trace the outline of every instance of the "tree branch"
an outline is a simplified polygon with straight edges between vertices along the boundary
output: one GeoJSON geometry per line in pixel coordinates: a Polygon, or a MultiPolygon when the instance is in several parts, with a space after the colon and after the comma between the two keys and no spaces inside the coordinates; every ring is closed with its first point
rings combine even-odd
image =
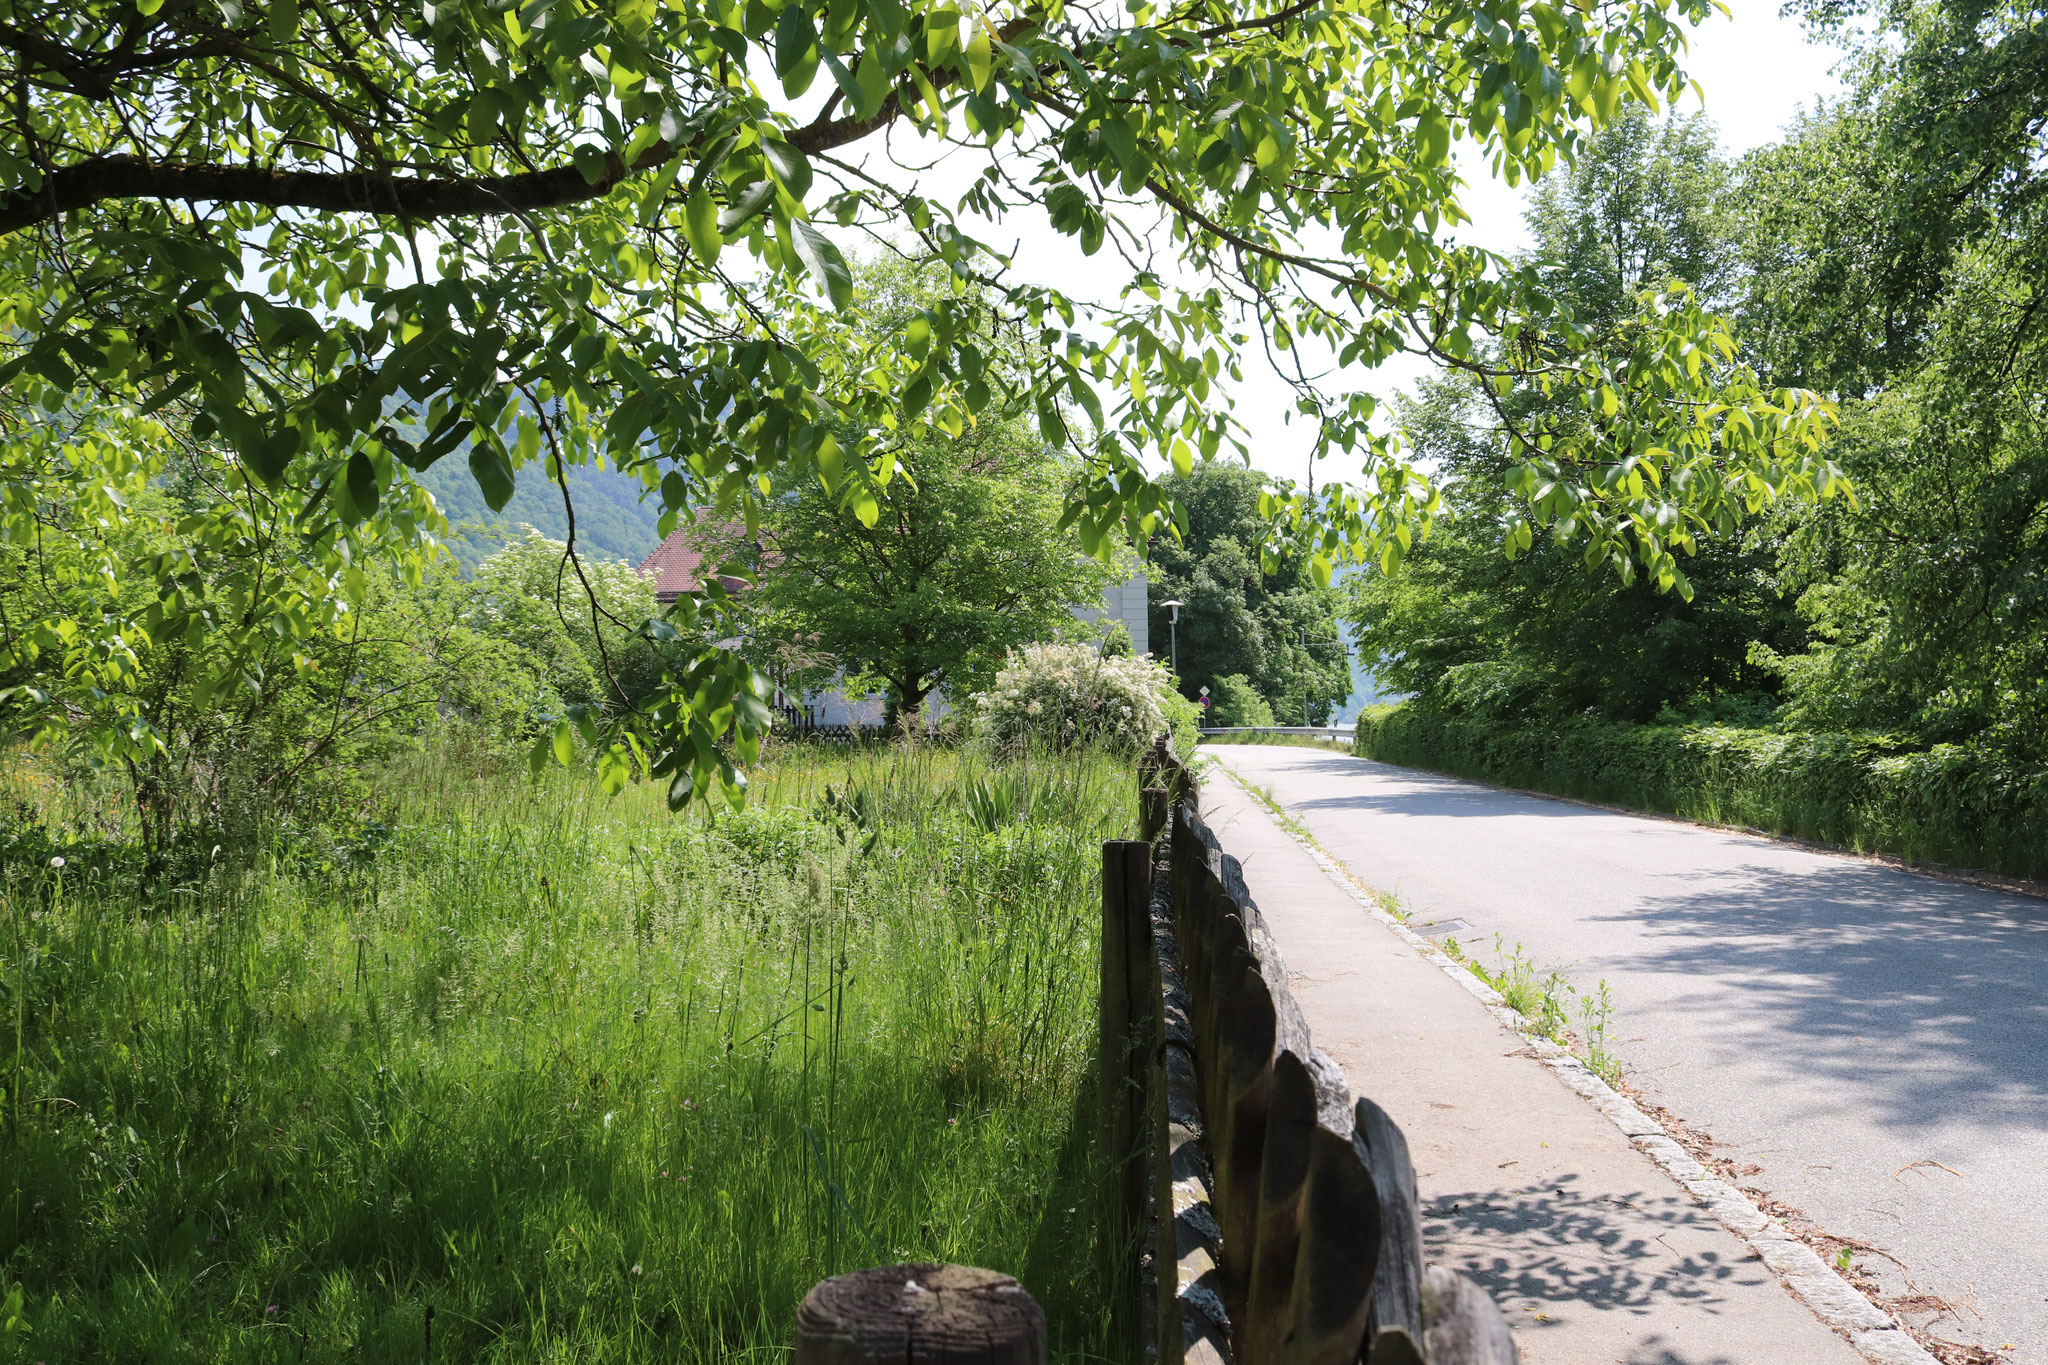
{"type": "MultiPolygon", "coordinates": [[[[0,237],[111,199],[154,198],[192,202],[237,203],[338,213],[368,213],[417,223],[452,217],[489,217],[562,207],[601,198],[628,177],[699,149],[696,142],[678,145],[659,140],[628,165],[614,152],[607,153],[603,173],[593,182],[572,165],[497,177],[419,177],[376,172],[281,171],[252,166],[156,161],[126,153],[99,156],[48,171],[41,185],[0,194],[0,237]]],[[[870,117],[830,117],[838,102],[831,100],[811,123],[790,131],[787,141],[809,156],[861,140],[900,117],[908,87],[900,84],[870,117]]],[[[80,59],[58,46],[0,25],[0,45],[62,69],[77,70],[80,59]]],[[[1035,17],[1011,19],[996,35],[1007,43],[1039,26],[1035,17]]],[[[956,72],[929,77],[941,90],[958,81],[956,72]]],[[[190,47],[174,55],[213,55],[190,47]]]]}
{"type": "MultiPolygon", "coordinates": [[[[601,198],[627,178],[695,149],[695,144],[656,142],[630,164],[609,152],[603,173],[593,182],[572,165],[497,177],[423,177],[367,172],[282,171],[250,166],[151,161],[128,153],[97,157],[52,170],[38,187],[17,189],[0,196],[0,237],[106,200],[141,198],[242,204],[395,217],[416,223],[451,217],[489,217],[562,207],[601,198]]],[[[899,98],[893,93],[871,118],[820,119],[792,132],[789,141],[808,155],[863,139],[901,114],[899,98]]]]}

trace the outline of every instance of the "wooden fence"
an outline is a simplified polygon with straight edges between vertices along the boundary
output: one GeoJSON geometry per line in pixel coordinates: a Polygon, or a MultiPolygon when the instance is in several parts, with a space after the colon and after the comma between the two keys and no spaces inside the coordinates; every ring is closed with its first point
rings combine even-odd
{"type": "Polygon", "coordinates": [[[1338,1067],[1315,1047],[1287,983],[1283,961],[1233,859],[1203,822],[1189,773],[1162,740],[1142,766],[1144,840],[1105,844],[1099,1142],[1112,1155],[1106,1245],[1132,1257],[1148,1351],[1162,1364],[1237,1361],[1249,1365],[1496,1365],[1517,1360],[1505,1323],[1485,1291],[1442,1267],[1424,1267],[1413,1171],[1401,1129],[1371,1099],[1352,1096],[1338,1067]]]}
{"type": "MultiPolygon", "coordinates": [[[[1105,1277],[1137,1286],[1127,1309],[1143,1327],[1143,1358],[1164,1365],[1514,1365],[1516,1352],[1496,1305],[1466,1278],[1424,1263],[1414,1179],[1402,1131],[1371,1099],[1352,1097],[1338,1067],[1316,1049],[1287,984],[1283,961],[1232,859],[1202,821],[1190,775],[1162,739],[1141,768],[1142,840],[1104,844],[1098,1151],[1105,1153],[1105,1277]]],[[[969,1267],[905,1264],[840,1275],[813,1287],[797,1312],[793,1365],[1044,1365],[1049,1352],[1045,1318],[1025,1288],[1009,1276],[969,1267]]]]}

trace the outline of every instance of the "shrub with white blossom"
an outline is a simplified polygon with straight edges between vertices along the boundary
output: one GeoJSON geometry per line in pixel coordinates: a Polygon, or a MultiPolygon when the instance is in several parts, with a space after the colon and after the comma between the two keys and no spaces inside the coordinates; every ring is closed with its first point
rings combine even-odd
{"type": "Polygon", "coordinates": [[[1136,752],[1169,727],[1161,703],[1171,684],[1167,670],[1145,657],[1103,657],[1089,644],[1040,644],[1012,653],[989,691],[975,694],[976,733],[1004,750],[1031,744],[1059,750],[1086,742],[1119,752],[1136,752]]]}

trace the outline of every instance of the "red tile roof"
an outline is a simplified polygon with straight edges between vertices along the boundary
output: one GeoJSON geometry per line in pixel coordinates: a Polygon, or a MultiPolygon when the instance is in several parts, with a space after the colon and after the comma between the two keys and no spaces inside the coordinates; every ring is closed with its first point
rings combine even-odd
{"type": "Polygon", "coordinates": [[[657,602],[671,603],[681,595],[697,591],[700,585],[698,572],[703,556],[701,551],[688,543],[691,527],[678,527],[637,566],[638,573],[653,580],[657,602]]]}
{"type": "MultiPolygon", "coordinates": [[[[678,527],[636,567],[641,576],[653,579],[657,602],[670,604],[683,594],[697,592],[703,584],[699,573],[705,553],[692,541],[714,528],[703,526],[682,525],[678,527]]],[[[744,579],[722,575],[719,581],[729,591],[737,591],[746,586],[744,579]]]]}

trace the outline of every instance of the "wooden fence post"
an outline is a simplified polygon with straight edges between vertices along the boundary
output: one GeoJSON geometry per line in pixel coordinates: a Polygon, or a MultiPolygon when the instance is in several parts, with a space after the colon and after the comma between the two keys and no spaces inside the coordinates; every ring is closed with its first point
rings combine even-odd
{"type": "Polygon", "coordinates": [[[1169,818],[1169,789],[1160,785],[1148,785],[1140,788],[1140,832],[1147,839],[1157,838],[1166,828],[1169,818]]]}
{"type": "Polygon", "coordinates": [[[808,1292],[797,1313],[794,1346],[794,1365],[1046,1365],[1049,1349],[1043,1309],[1013,1277],[978,1268],[931,1264],[903,1264],[859,1271],[827,1279],[808,1292]]]}
{"type": "Polygon", "coordinates": [[[1430,1266],[1423,1275],[1421,1293],[1425,1331],[1425,1351],[1429,1365],[1518,1365],[1519,1356],[1502,1313],[1487,1292],[1465,1277],[1440,1266],[1430,1266]]]}
{"type": "Polygon", "coordinates": [[[1098,1144],[1108,1179],[1103,1201],[1105,1221],[1100,1245],[1110,1262],[1102,1271],[1138,1291],[1137,1250],[1148,1207],[1146,1152],[1150,1135],[1149,1073],[1158,1007],[1150,917],[1151,845],[1138,841],[1108,841],[1104,843],[1098,1062],[1098,1144]]]}
{"type": "Polygon", "coordinates": [[[1367,1337],[1368,1358],[1372,1365],[1403,1365],[1424,1359],[1423,1289],[1424,1253],[1413,1169],[1404,1134],[1390,1116],[1369,1098],[1359,1098],[1354,1111],[1354,1141],[1376,1187],[1380,1211],[1380,1244],[1367,1337]]]}
{"type": "Polygon", "coordinates": [[[1241,875],[1199,816],[1187,771],[1163,737],[1140,761],[1141,828],[1148,839],[1167,836],[1155,882],[1146,843],[1105,845],[1103,969],[1103,1142],[1121,1177],[1104,1200],[1123,1228],[1141,1227],[1148,1208],[1144,1180],[1147,1108],[1152,1120],[1156,1365],[1236,1360],[1256,1365],[1514,1365],[1515,1349],[1496,1304],[1470,1280],[1424,1263],[1415,1179],[1405,1137],[1384,1109],[1351,1095],[1335,1063],[1314,1048],[1277,949],[1241,875]],[[1185,1228],[1175,1212],[1184,1165],[1190,1213],[1185,1228]],[[1150,932],[1141,923],[1148,882],[1156,898],[1150,932]]]}

